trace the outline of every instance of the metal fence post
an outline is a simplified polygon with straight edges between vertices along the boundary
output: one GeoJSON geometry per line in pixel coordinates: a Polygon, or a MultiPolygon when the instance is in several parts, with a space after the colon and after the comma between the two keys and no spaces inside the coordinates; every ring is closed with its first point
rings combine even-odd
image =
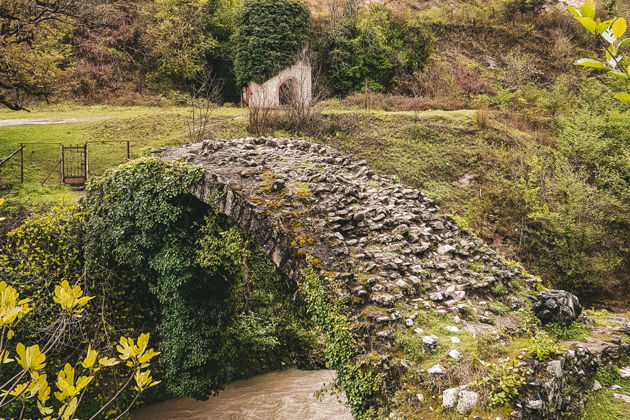
{"type": "Polygon", "coordinates": [[[24,184],[24,144],[21,143],[20,146],[20,176],[21,184],[24,184]]]}

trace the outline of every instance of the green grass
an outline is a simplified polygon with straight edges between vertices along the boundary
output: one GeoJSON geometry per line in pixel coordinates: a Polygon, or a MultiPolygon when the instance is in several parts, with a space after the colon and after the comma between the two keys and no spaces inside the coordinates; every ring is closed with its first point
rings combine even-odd
{"type": "MultiPolygon", "coordinates": [[[[89,176],[102,175],[108,169],[126,161],[126,143],[98,143],[98,141],[131,141],[131,158],[145,155],[155,148],[188,142],[187,123],[191,109],[183,107],[138,107],[82,106],[64,104],[39,108],[29,112],[0,111],[0,119],[28,118],[33,119],[51,118],[56,119],[75,117],[108,117],[97,121],[59,124],[35,125],[21,125],[0,127],[0,157],[6,156],[18,147],[21,143],[36,142],[72,145],[94,142],[89,145],[89,176]]],[[[79,195],[59,185],[58,164],[60,152],[59,144],[26,145],[24,152],[25,172],[25,186],[19,186],[19,155],[14,158],[0,170],[1,183],[12,185],[12,190],[6,197],[6,203],[2,210],[3,214],[11,215],[21,207],[34,211],[56,204],[76,201],[79,195]],[[46,185],[41,184],[48,178],[46,185]]],[[[215,137],[229,138],[245,136],[247,120],[242,118],[247,110],[231,107],[221,107],[212,116],[212,129],[215,137]]]]}
{"type": "Polygon", "coordinates": [[[622,400],[613,397],[613,391],[606,389],[614,384],[621,386],[621,390],[614,392],[621,393],[630,394],[630,380],[623,380],[620,375],[618,368],[613,367],[601,369],[598,371],[595,377],[604,388],[598,391],[591,393],[581,417],[580,420],[600,420],[604,419],[609,420],[624,420],[630,418],[630,405],[622,400]]]}

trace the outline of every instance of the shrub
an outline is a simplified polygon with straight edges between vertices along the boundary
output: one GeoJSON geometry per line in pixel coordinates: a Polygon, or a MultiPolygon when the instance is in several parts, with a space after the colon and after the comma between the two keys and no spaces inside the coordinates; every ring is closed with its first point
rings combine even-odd
{"type": "Polygon", "coordinates": [[[528,349],[529,354],[541,362],[554,356],[562,354],[564,350],[562,346],[554,341],[549,335],[549,334],[543,331],[538,331],[534,337],[531,345],[528,349]]]}

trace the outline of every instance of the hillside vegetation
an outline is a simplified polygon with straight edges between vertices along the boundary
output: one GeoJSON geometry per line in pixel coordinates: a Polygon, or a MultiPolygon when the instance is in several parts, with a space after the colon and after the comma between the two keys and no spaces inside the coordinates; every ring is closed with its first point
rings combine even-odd
{"type": "MultiPolygon", "coordinates": [[[[295,298],[300,289],[286,281],[241,230],[182,194],[201,176],[192,166],[161,163],[148,155],[160,146],[253,136],[300,137],[366,160],[371,169],[422,191],[440,203],[441,212],[543,281],[544,286],[574,292],[585,306],[625,313],[628,309],[630,282],[630,102],[621,100],[630,90],[630,42],[624,25],[615,26],[619,37],[611,44],[599,35],[621,16],[630,17],[630,0],[605,0],[570,13],[564,2],[536,0],[381,1],[341,0],[51,0],[0,0],[0,119],[58,119],[88,116],[90,120],[72,123],[0,126],[0,160],[26,142],[77,144],[109,140],[130,141],[132,163],[126,163],[125,144],[92,144],[88,195],[59,185],[54,165],[59,161],[59,144],[30,146],[25,149],[25,184],[21,184],[17,157],[0,168],[0,325],[0,361],[9,363],[0,376],[14,394],[0,394],[0,411],[24,418],[55,410],[59,418],[124,417],[132,406],[179,395],[203,398],[236,379],[283,367],[322,368],[329,343],[313,331],[326,317],[308,318],[314,302],[295,298]],[[263,81],[300,57],[313,65],[314,101],[305,106],[293,102],[276,110],[240,107],[240,93],[249,80],[263,81]],[[50,387],[58,376],[72,384],[58,397],[50,397],[50,387]],[[29,345],[30,366],[17,343],[29,345]],[[41,373],[42,355],[48,366],[50,378],[41,373]],[[610,60],[623,52],[622,65],[610,60]]],[[[463,336],[459,349],[472,355],[463,365],[484,374],[496,370],[498,384],[484,397],[478,413],[491,416],[508,414],[524,378],[480,364],[476,358],[492,363],[542,351],[546,360],[561,354],[572,340],[609,339],[609,333],[627,320],[600,310],[587,311],[593,326],[575,323],[560,332],[541,327],[527,308],[515,314],[506,304],[522,290],[500,290],[506,301],[491,302],[489,310],[524,329],[514,336],[500,328],[496,337],[463,336]]],[[[420,409],[407,401],[419,391],[441,393],[409,374],[402,383],[414,384],[387,400],[411,417],[460,416],[425,404],[420,409]]],[[[594,395],[583,411],[583,419],[625,418],[629,406],[606,389],[594,395]]],[[[426,365],[444,361],[418,344],[418,337],[405,327],[396,330],[395,351],[426,365]]],[[[441,333],[452,317],[427,309],[418,318],[428,333],[441,333]]],[[[611,366],[596,376],[606,388],[618,383],[628,393],[628,382],[611,366]]],[[[356,394],[373,392],[368,380],[345,383],[356,394]]],[[[314,295],[325,314],[325,291],[315,288],[314,295]]],[[[419,308],[395,308],[408,317],[419,308]]]]}

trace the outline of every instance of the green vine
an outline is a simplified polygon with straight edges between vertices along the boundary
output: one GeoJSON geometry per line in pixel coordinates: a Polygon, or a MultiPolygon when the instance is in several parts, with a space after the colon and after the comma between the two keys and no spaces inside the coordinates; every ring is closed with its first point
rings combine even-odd
{"type": "Polygon", "coordinates": [[[325,353],[328,366],[335,370],[337,374],[335,385],[345,392],[353,415],[358,419],[366,419],[374,417],[374,409],[377,394],[381,391],[382,375],[377,373],[371,356],[358,360],[357,355],[357,343],[350,330],[348,318],[342,314],[339,301],[329,296],[319,277],[310,263],[302,272],[304,281],[299,285],[299,289],[306,304],[307,312],[316,325],[325,334],[325,353]]]}

